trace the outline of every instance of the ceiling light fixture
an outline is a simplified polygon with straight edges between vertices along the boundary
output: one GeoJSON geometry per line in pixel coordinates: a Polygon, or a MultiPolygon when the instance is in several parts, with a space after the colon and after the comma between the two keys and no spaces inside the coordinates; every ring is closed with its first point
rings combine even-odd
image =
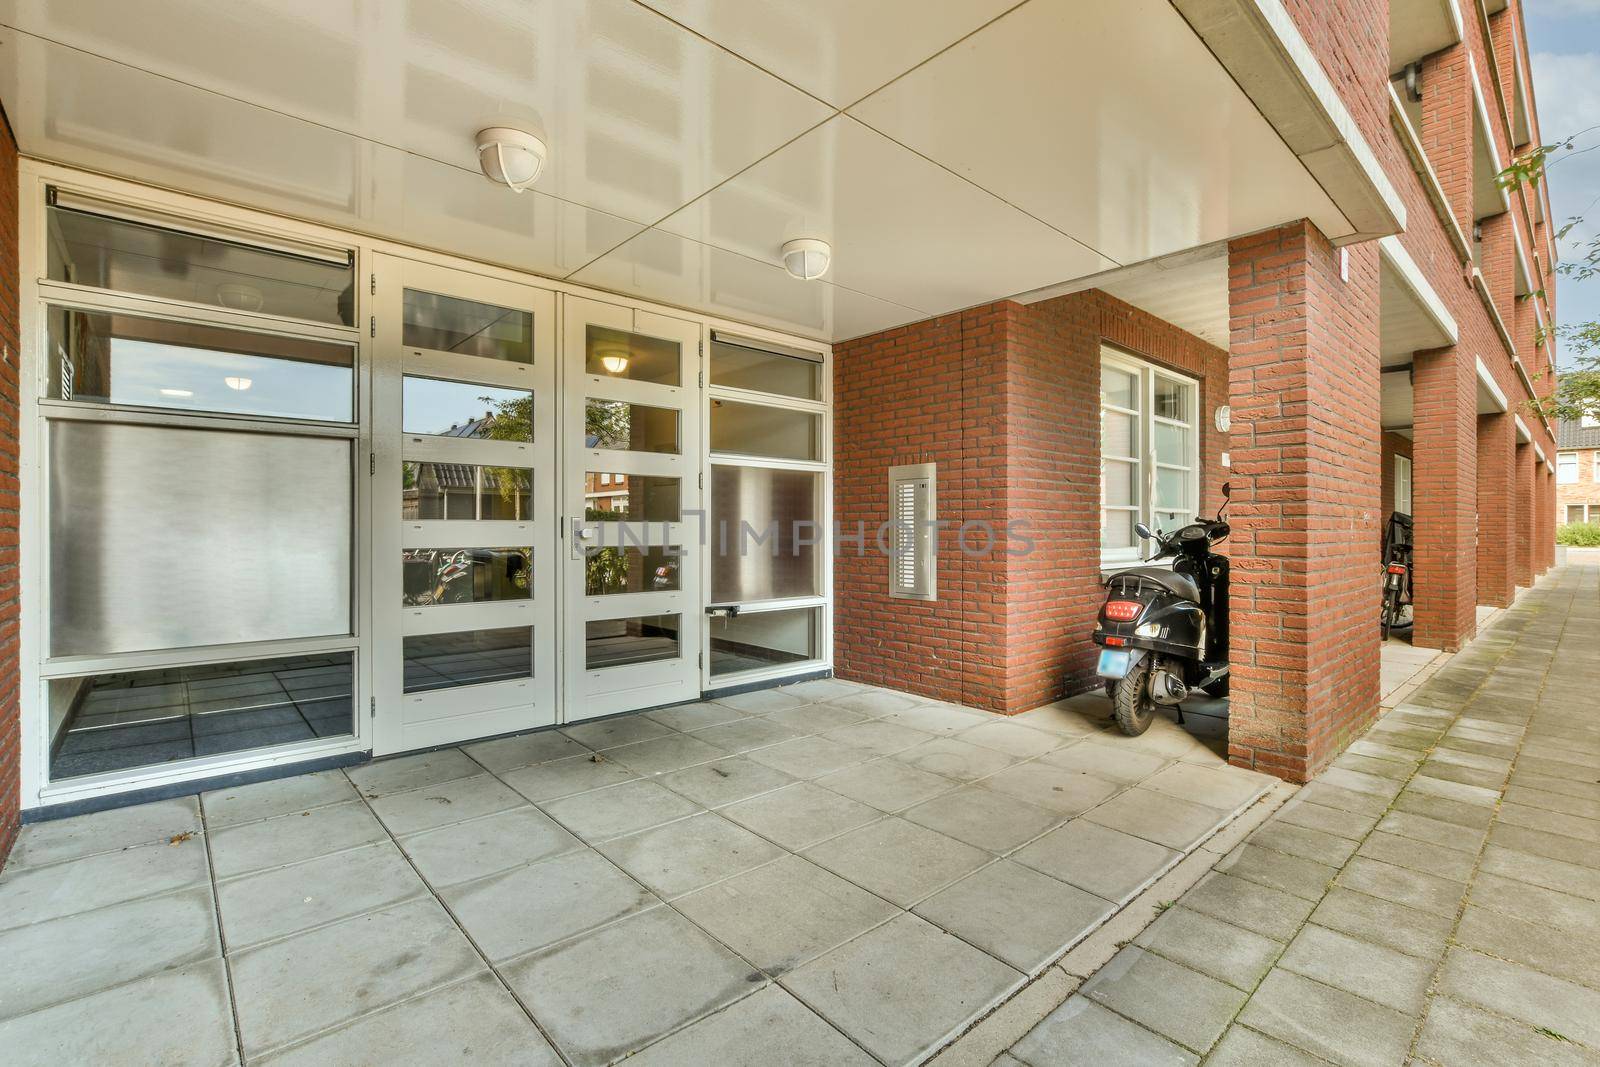
{"type": "Polygon", "coordinates": [[[228,387],[237,391],[244,391],[250,389],[252,384],[252,379],[245,377],[228,376],[224,378],[225,383],[228,387]]]}
{"type": "Polygon", "coordinates": [[[193,396],[193,392],[185,389],[169,388],[161,388],[159,391],[160,395],[173,398],[189,398],[193,396]]]}
{"type": "Polygon", "coordinates": [[[785,269],[795,278],[803,280],[815,280],[827,272],[831,259],[831,247],[825,241],[811,238],[789,240],[783,244],[781,252],[785,269]]]}
{"type": "Polygon", "coordinates": [[[480,166],[490,180],[507,186],[518,193],[532,185],[541,174],[548,154],[547,146],[541,138],[528,132],[508,127],[489,127],[478,132],[476,142],[480,166]]]}
{"type": "Polygon", "coordinates": [[[630,350],[628,344],[611,341],[601,343],[595,346],[595,353],[603,369],[609,374],[620,375],[626,371],[630,362],[630,350]]]}
{"type": "Polygon", "coordinates": [[[221,306],[232,309],[252,312],[261,310],[264,303],[263,293],[257,288],[243,283],[225,283],[218,286],[216,292],[217,301],[221,306]]]}

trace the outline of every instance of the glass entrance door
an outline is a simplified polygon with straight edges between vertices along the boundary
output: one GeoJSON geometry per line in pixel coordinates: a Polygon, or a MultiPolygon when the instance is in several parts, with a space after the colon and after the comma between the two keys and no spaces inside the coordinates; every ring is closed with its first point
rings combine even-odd
{"type": "Polygon", "coordinates": [[[703,525],[700,499],[700,327],[697,323],[567,295],[563,299],[563,555],[565,570],[565,720],[571,721],[698,698],[702,624],[700,563],[703,525]]]}
{"type": "Polygon", "coordinates": [[[384,754],[549,725],[556,721],[556,424],[554,295],[546,290],[388,256],[378,256],[375,268],[374,479],[375,754],[384,754]]]}

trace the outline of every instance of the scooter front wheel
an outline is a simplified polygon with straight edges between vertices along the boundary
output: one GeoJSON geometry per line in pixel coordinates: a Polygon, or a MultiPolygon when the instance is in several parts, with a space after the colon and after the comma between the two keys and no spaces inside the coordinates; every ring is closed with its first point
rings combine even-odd
{"type": "Polygon", "coordinates": [[[1139,736],[1148,730],[1156,715],[1156,706],[1148,691],[1149,678],[1152,668],[1151,659],[1147,657],[1131,669],[1126,676],[1117,682],[1112,695],[1114,716],[1121,731],[1128,736],[1139,736]]]}

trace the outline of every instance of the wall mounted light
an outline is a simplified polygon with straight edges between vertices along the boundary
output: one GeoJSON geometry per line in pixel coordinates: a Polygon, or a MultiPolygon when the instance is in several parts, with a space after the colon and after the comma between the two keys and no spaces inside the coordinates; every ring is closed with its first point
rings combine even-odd
{"type": "Polygon", "coordinates": [[[252,387],[252,379],[245,377],[228,376],[224,378],[225,384],[230,388],[237,391],[245,391],[252,387]]]}
{"type": "Polygon", "coordinates": [[[507,127],[490,127],[477,132],[476,143],[480,166],[487,177],[494,182],[505,185],[518,194],[533,184],[541,174],[548,155],[548,148],[541,138],[525,131],[507,127]]]}
{"type": "Polygon", "coordinates": [[[795,278],[803,280],[814,280],[823,276],[828,269],[831,261],[831,247],[825,241],[811,238],[789,240],[782,245],[781,253],[785,269],[795,278]]]}

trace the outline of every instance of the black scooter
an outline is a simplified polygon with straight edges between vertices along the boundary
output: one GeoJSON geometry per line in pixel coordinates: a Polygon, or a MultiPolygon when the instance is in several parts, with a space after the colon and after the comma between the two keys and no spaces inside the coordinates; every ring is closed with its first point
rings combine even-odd
{"type": "Polygon", "coordinates": [[[1223,485],[1224,504],[1214,520],[1199,519],[1169,534],[1153,532],[1141,522],[1135,529],[1141,537],[1155,540],[1157,550],[1145,563],[1172,557],[1172,568],[1141,566],[1114,573],[1106,582],[1107,596],[1092,638],[1101,648],[1096,674],[1104,680],[1119,728],[1130,737],[1144,733],[1154,719],[1158,705],[1176,707],[1196,689],[1217,697],[1226,696],[1228,681],[1228,558],[1211,550],[1231,532],[1223,517],[1230,486],[1223,485]]]}

